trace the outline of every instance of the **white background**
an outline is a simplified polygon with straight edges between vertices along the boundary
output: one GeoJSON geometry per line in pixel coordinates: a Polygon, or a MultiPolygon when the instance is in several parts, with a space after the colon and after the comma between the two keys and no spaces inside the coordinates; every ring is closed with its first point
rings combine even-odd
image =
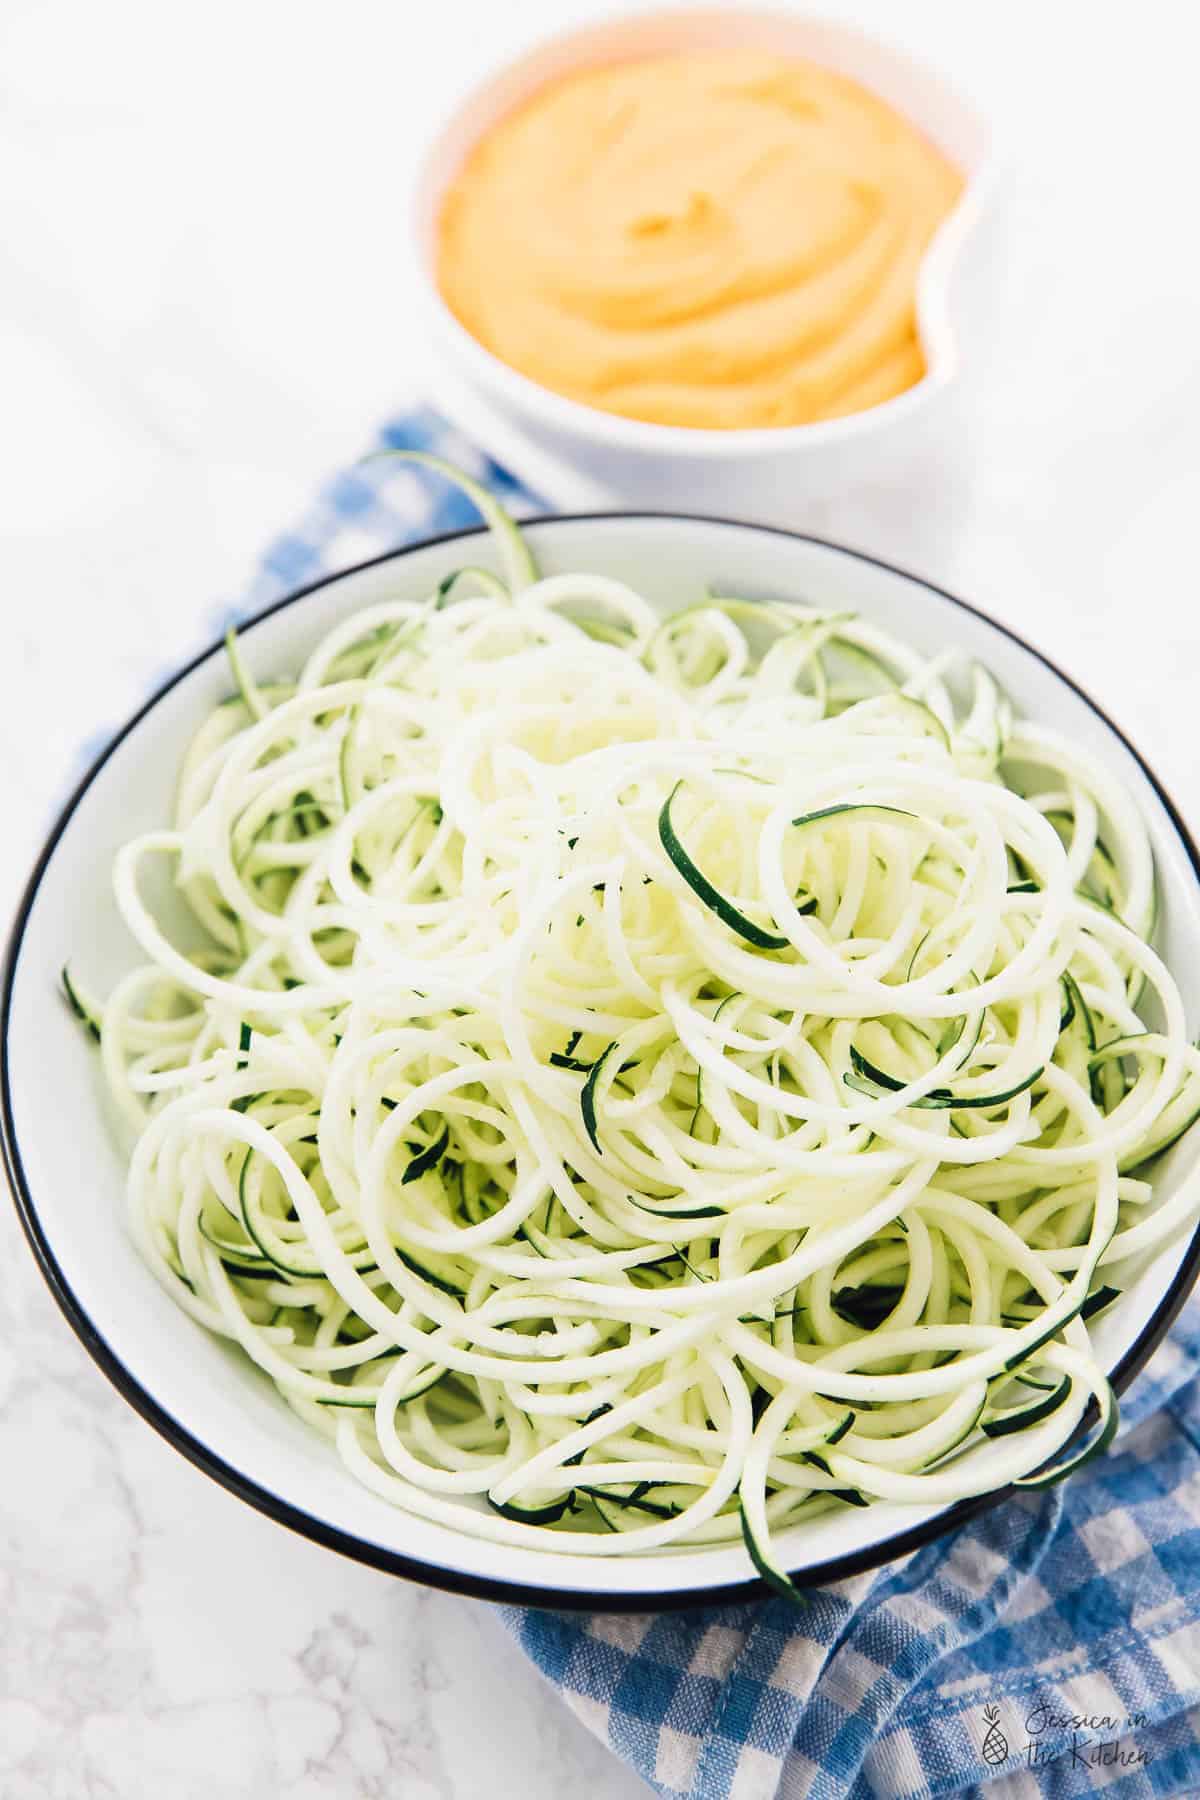
{"type": "MultiPolygon", "coordinates": [[[[543,29],[605,10],[571,0],[212,1],[190,8],[130,0],[5,0],[0,10],[0,759],[0,899],[7,910],[84,741],[130,708],[154,673],[192,642],[214,601],[237,594],[264,542],[298,515],[320,475],[355,455],[376,420],[415,392],[421,367],[407,312],[404,195],[411,159],[456,88],[543,29]]],[[[410,1589],[288,1537],[193,1473],[114,1397],[57,1317],[8,1216],[0,1218],[0,1787],[6,1800],[476,1800],[552,1800],[578,1790],[603,1800],[645,1792],[544,1690],[487,1608],[410,1589]]],[[[994,213],[992,267],[967,341],[966,436],[936,483],[847,494],[836,510],[841,535],[944,581],[1027,632],[1103,700],[1199,824],[1200,237],[1197,227],[1197,30],[1176,0],[1126,6],[1021,0],[825,3],[825,12],[879,27],[958,78],[995,119],[1008,158],[994,213]]]]}

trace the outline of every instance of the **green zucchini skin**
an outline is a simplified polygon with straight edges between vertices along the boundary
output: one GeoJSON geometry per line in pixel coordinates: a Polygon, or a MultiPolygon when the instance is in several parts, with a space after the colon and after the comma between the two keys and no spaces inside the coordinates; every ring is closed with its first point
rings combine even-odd
{"type": "Polygon", "coordinates": [[[672,820],[672,805],[683,782],[679,781],[663,803],[658,818],[658,832],[661,845],[677,871],[699,900],[731,930],[753,947],[766,950],[787,949],[789,940],[758,925],[743,914],[712,884],[695,863],[680,841],[672,820]]]}

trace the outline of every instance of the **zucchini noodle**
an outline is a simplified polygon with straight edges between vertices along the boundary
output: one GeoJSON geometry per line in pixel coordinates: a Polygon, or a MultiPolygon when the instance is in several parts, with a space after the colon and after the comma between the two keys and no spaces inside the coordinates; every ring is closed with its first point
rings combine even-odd
{"type": "Polygon", "coordinates": [[[409,1511],[500,1542],[599,1555],[744,1539],[759,1572],[786,1591],[771,1535],[823,1509],[878,1500],[943,1504],[1006,1483],[1054,1480],[1110,1440],[1117,1408],[1086,1323],[1199,1208],[1194,1187],[1158,1203],[1148,1167],[1200,1112],[1200,1068],[1176,985],[1153,949],[1154,875],[1146,830],[1124,789],[1074,746],[1013,712],[987,671],[950,656],[930,662],[864,619],[803,605],[710,594],[665,619],[630,587],[586,574],[541,578],[514,525],[483,495],[507,579],[468,567],[428,595],[377,604],[340,622],[290,680],[252,676],[234,643],[235,692],[202,724],[183,760],[174,823],[125,845],[114,865],[118,908],[146,960],[100,1004],[66,977],[131,1138],[130,1220],[144,1257],[184,1313],[240,1347],[369,1488],[409,1511]],[[141,893],[151,865],[164,865],[181,909],[166,924],[141,893]]]}

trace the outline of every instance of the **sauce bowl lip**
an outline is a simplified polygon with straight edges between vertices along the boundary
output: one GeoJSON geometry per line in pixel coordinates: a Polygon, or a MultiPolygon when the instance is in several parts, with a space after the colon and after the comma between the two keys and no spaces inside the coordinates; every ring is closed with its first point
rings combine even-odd
{"type": "MultiPolygon", "coordinates": [[[[150,1393],[125,1364],[120,1350],[103,1336],[67,1280],[44,1225],[24,1166],[8,1055],[16,980],[24,939],[57,845],[73,828],[76,812],[112,755],[189,675],[223,650],[220,638],[192,657],[160,684],[93,759],[52,825],[18,903],[0,973],[0,1150],[15,1209],[40,1272],[69,1326],[100,1370],[140,1416],[181,1455],[227,1491],[282,1526],[364,1565],[432,1587],[484,1600],[568,1611],[636,1612],[675,1611],[770,1598],[770,1591],[758,1577],[659,1591],[543,1585],[478,1574],[396,1551],[326,1520],[247,1475],[150,1393]]],[[[1200,850],[1174,800],[1134,743],[1089,692],[1046,654],[990,612],[902,565],[826,537],[784,528],[693,512],[632,507],[599,513],[545,514],[522,521],[523,528],[649,518],[765,535],[825,547],[849,559],[915,582],[955,609],[992,627],[1045,669],[1084,703],[1135,761],[1160,804],[1196,883],[1200,886],[1200,850]]],[[[850,1552],[790,1572],[799,1586],[810,1588],[876,1569],[936,1541],[1022,1491],[1009,1485],[953,1503],[910,1527],[850,1552]]],[[[1178,1267],[1139,1334],[1109,1374],[1116,1392],[1122,1394],[1166,1335],[1200,1276],[1200,1226],[1193,1228],[1178,1267]]],[[[333,571],[261,608],[241,623],[243,634],[331,585],[431,546],[484,537],[487,527],[473,526],[402,545],[354,566],[333,571]]]]}
{"type": "MultiPolygon", "coordinates": [[[[959,256],[980,221],[996,175],[992,131],[974,101],[965,97],[943,72],[877,34],[815,14],[785,11],[779,7],[737,3],[725,6],[676,6],[616,10],[570,28],[538,36],[515,56],[495,65],[445,108],[418,162],[408,195],[408,227],[417,276],[418,300],[428,335],[453,362],[512,412],[604,449],[659,457],[669,455],[693,460],[752,459],[780,452],[833,449],[905,424],[956,377],[960,356],[949,311],[949,289],[959,256]],[[978,143],[974,167],[959,166],[965,179],[960,197],[932,238],[918,271],[915,301],[918,334],[927,365],[923,378],[892,399],[838,418],[788,426],[718,428],[670,425],[629,418],[563,395],[515,369],[489,350],[460,322],[443,297],[432,266],[432,221],[447,184],[444,161],[459,169],[466,149],[480,139],[468,123],[477,109],[488,113],[493,89],[529,71],[529,93],[537,90],[539,65],[549,58],[565,58],[581,68],[604,60],[605,37],[632,29],[679,31],[682,46],[696,25],[735,30],[742,23],[795,35],[807,30],[876,57],[919,81],[978,143]]],[[[928,119],[895,105],[921,132],[933,136],[928,119]]],[[[810,54],[796,41],[793,54],[810,54]]]]}

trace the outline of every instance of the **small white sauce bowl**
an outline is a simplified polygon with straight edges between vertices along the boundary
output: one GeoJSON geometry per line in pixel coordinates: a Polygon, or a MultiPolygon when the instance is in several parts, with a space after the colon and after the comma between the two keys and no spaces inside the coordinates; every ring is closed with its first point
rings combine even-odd
{"type": "Polygon", "coordinates": [[[926,451],[945,424],[944,400],[958,363],[951,302],[956,270],[982,211],[990,142],[983,120],[938,76],[876,39],[840,24],[768,10],[706,8],[637,14],[553,36],[475,87],[456,103],[416,172],[411,211],[420,312],[433,361],[428,383],[432,399],[460,428],[550,502],[565,507],[636,504],[667,508],[682,505],[793,523],[797,496],[827,496],[886,475],[888,468],[926,451]],[[843,418],[791,427],[721,430],[659,425],[610,414],[550,391],[499,360],[464,328],[443,301],[435,276],[437,222],[444,197],[474,145],[501,119],[542,87],[580,68],[659,54],[732,45],[768,48],[827,66],[873,90],[914,123],[959,167],[966,179],[961,200],[933,239],[918,276],[915,311],[927,372],[917,384],[888,402],[843,418]]]}

